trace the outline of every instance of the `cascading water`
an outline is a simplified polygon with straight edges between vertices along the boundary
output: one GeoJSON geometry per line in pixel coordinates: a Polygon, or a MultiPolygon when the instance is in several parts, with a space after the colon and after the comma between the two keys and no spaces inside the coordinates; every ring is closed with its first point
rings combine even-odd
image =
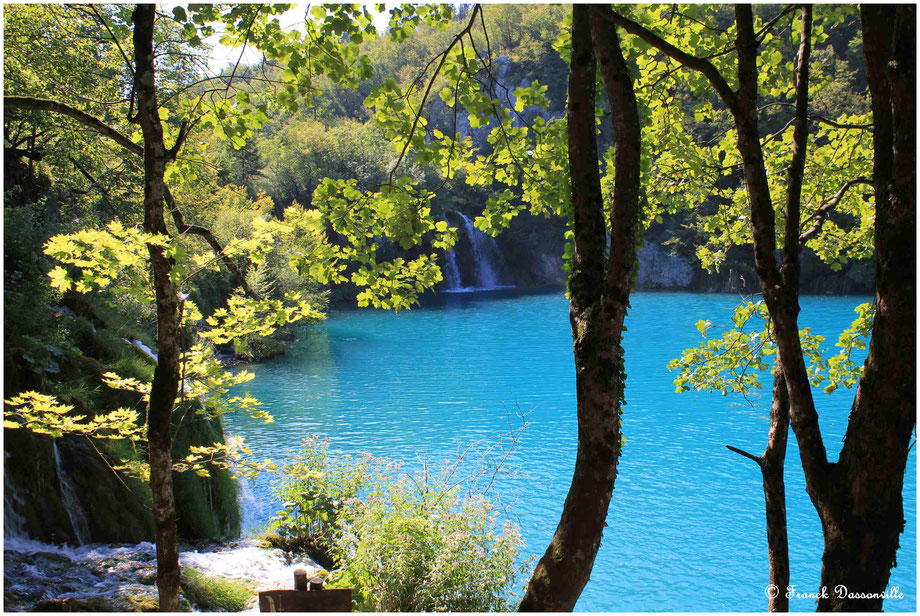
{"type": "MultiPolygon", "coordinates": [[[[7,538],[4,543],[4,611],[60,610],[72,600],[71,606],[82,605],[84,609],[132,612],[155,607],[156,593],[156,553],[154,544],[146,542],[135,545],[108,545],[96,544],[74,548],[49,544],[23,538],[7,538]],[[57,605],[45,601],[59,601],[57,605]]],[[[248,606],[250,611],[257,611],[255,596],[257,591],[291,587],[294,569],[305,568],[312,577],[318,570],[318,565],[309,558],[292,556],[277,549],[266,549],[253,539],[201,547],[180,551],[179,559],[182,566],[190,567],[203,574],[242,581],[255,592],[248,606]]]]}
{"type": "Polygon", "coordinates": [[[62,499],[78,543],[82,545],[89,543],[91,538],[88,522],[77,496],[76,490],[70,481],[62,463],[58,444],[55,440],[53,447],[57,473],[60,484],[62,499]]]}
{"type": "MultiPolygon", "coordinates": [[[[19,508],[22,504],[22,500],[17,493],[8,473],[4,472],[4,511],[3,515],[4,537],[6,538],[26,536],[26,520],[19,511],[19,508]]],[[[4,455],[5,459],[9,459],[9,453],[5,452],[4,455]]]]}
{"type": "Polygon", "coordinates": [[[456,253],[452,250],[445,253],[445,263],[444,274],[446,286],[446,290],[455,291],[462,289],[462,284],[458,265],[456,259],[456,253]]]}
{"type": "Polygon", "coordinates": [[[492,289],[501,287],[501,272],[504,268],[504,258],[494,238],[477,229],[469,218],[462,213],[458,213],[463,221],[465,232],[473,251],[472,255],[476,270],[475,283],[476,288],[483,289],[492,289]]]}

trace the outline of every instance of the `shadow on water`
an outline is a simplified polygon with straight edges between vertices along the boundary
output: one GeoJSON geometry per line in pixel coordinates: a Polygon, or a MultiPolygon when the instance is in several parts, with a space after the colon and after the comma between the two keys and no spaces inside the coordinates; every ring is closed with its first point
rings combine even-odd
{"type": "MultiPolygon", "coordinates": [[[[472,287],[463,289],[428,292],[419,297],[419,303],[413,310],[423,309],[460,308],[472,308],[482,304],[505,300],[513,300],[530,296],[553,295],[559,295],[565,292],[564,287],[552,286],[525,288],[509,286],[484,289],[472,287]]],[[[330,309],[330,314],[369,310],[375,310],[356,306],[355,301],[342,301],[331,304],[330,309]]]]}

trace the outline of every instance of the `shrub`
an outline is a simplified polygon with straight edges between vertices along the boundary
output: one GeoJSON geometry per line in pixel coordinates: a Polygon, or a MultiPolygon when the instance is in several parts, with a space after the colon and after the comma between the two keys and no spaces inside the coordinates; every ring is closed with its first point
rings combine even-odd
{"type": "Polygon", "coordinates": [[[329,456],[329,441],[321,441],[314,437],[309,437],[303,441],[301,449],[293,461],[282,469],[281,476],[285,478],[276,491],[283,503],[282,508],[273,519],[272,528],[276,535],[268,537],[269,542],[278,547],[290,551],[306,552],[325,568],[335,564],[332,548],[341,529],[341,513],[346,502],[357,497],[359,492],[368,485],[370,476],[380,472],[379,468],[374,468],[376,461],[369,456],[354,458],[350,456],[329,456]]]}
{"type": "Polygon", "coordinates": [[[517,527],[510,524],[499,527],[488,501],[482,496],[461,494],[459,489],[436,484],[422,486],[423,475],[419,474],[412,478],[404,476],[346,508],[347,522],[335,547],[335,553],[343,564],[336,584],[354,587],[358,609],[373,611],[512,611],[515,606],[511,599],[516,576],[520,569],[516,564],[521,542],[517,527]]]}
{"type": "Polygon", "coordinates": [[[508,611],[514,609],[513,592],[518,575],[528,568],[517,559],[522,542],[517,527],[511,524],[500,525],[488,500],[451,480],[457,467],[433,476],[426,471],[413,474],[398,473],[397,466],[366,457],[354,459],[329,455],[328,444],[309,439],[299,457],[285,469],[285,479],[278,493],[287,500],[274,525],[279,534],[289,539],[319,536],[330,543],[330,552],[340,568],[331,574],[331,587],[352,587],[357,610],[375,611],[508,611]]]}

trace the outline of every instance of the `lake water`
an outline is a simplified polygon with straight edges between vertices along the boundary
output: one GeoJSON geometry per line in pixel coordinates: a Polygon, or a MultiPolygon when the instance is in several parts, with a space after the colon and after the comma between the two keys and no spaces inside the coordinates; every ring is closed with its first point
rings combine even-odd
{"type": "MultiPolygon", "coordinates": [[[[506,432],[517,407],[530,415],[512,460],[527,476],[499,476],[494,489],[520,525],[528,554],[541,555],[555,529],[570,480],[576,445],[575,387],[567,302],[561,293],[529,293],[510,291],[444,294],[425,306],[398,314],[368,310],[338,311],[283,358],[252,367],[257,378],[247,387],[277,419],[273,425],[229,416],[228,431],[243,435],[256,453],[284,462],[307,433],[330,438],[334,449],[351,453],[364,452],[417,464],[421,455],[434,463],[455,459],[459,447],[506,432]]],[[[634,294],[626,332],[627,405],[623,417],[625,444],[602,547],[577,609],[583,611],[760,611],[766,608],[764,590],[768,577],[761,473],[754,463],[724,449],[727,443],[757,453],[763,452],[768,427],[769,389],[751,400],[705,393],[676,394],[666,363],[700,340],[693,323],[702,318],[726,324],[739,297],[731,295],[652,292],[634,294]]],[[[800,591],[816,591],[820,577],[822,541],[819,519],[807,497],[796,444],[791,432],[786,471],[791,579],[800,591]]],[[[905,596],[885,601],[886,611],[916,610],[916,449],[910,455],[904,489],[907,525],[891,581],[905,596]]],[[[851,297],[804,297],[800,322],[832,341],[855,317],[852,308],[866,299],[851,297]]],[[[842,391],[830,396],[816,392],[827,451],[835,459],[841,447],[853,393],[842,391]]],[[[250,530],[263,526],[278,504],[271,497],[268,477],[257,479],[243,508],[250,530]]],[[[813,600],[791,600],[792,611],[814,611],[813,600]]]]}

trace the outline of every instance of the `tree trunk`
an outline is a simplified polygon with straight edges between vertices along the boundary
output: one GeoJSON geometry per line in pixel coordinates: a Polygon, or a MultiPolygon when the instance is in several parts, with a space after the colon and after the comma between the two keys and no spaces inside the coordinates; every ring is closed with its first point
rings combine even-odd
{"type": "Polygon", "coordinates": [[[572,52],[569,86],[568,119],[569,156],[575,248],[572,277],[569,283],[571,324],[576,372],[578,443],[574,473],[557,531],[533,574],[519,609],[523,611],[572,611],[591,573],[602,536],[616,475],[621,446],[620,417],[624,388],[622,334],[634,272],[639,238],[639,177],[640,131],[636,101],[615,30],[602,27],[593,16],[600,9],[577,4],[573,8],[572,52]],[[605,259],[607,239],[597,150],[594,107],[596,63],[593,50],[597,51],[610,103],[617,142],[615,189],[611,218],[612,231],[610,257],[605,259]]]}
{"type": "Polygon", "coordinates": [[[760,464],[763,479],[768,547],[769,575],[769,584],[777,590],[769,593],[777,596],[768,598],[768,611],[773,612],[786,612],[790,608],[786,592],[790,579],[784,475],[784,466],[788,435],[789,415],[789,404],[785,381],[781,366],[777,365],[774,377],[773,398],[770,416],[770,427],[767,445],[760,464]]]}
{"type": "MultiPolygon", "coordinates": [[[[864,375],[856,394],[843,449],[837,464],[828,463],[798,335],[798,292],[796,263],[785,262],[781,278],[775,268],[773,215],[762,166],[759,142],[755,142],[756,54],[750,7],[737,7],[740,94],[736,119],[750,200],[757,272],[775,327],[779,356],[784,368],[791,406],[791,423],[799,445],[808,490],[822,523],[825,540],[819,610],[880,610],[904,523],[901,492],[909,442],[915,420],[915,136],[914,9],[872,8],[863,10],[875,129],[876,253],[877,314],[864,375]],[[901,83],[901,96],[895,94],[894,83],[901,83]],[[892,130],[895,115],[899,122],[898,131],[892,130]],[[901,140],[901,147],[892,141],[895,133],[901,140]]],[[[791,200],[787,205],[787,239],[798,232],[798,212],[791,200]]]]}
{"type": "Polygon", "coordinates": [[[876,194],[876,313],[868,356],[853,404],[844,445],[834,473],[834,483],[829,491],[822,584],[828,591],[828,598],[820,600],[819,611],[880,611],[904,524],[902,489],[909,444],[915,423],[916,333],[916,184],[915,33],[916,7],[912,5],[889,6],[866,5],[861,8],[870,94],[872,98],[875,159],[873,178],[876,194]],[[850,597],[849,593],[870,595],[850,597]]]}
{"type": "Polygon", "coordinates": [[[909,443],[915,424],[916,161],[915,5],[863,6],[864,46],[873,111],[875,161],[873,182],[876,193],[876,316],[865,371],[856,394],[841,456],[835,465],[827,459],[798,332],[798,254],[789,246],[796,233],[802,243],[798,206],[800,188],[792,174],[803,159],[807,100],[807,72],[797,71],[796,146],[787,193],[784,263],[781,274],[776,262],[775,214],[771,199],[757,123],[758,40],[754,30],[752,6],[735,5],[738,89],[735,93],[710,60],[685,53],[641,25],[614,12],[612,20],[676,60],[707,77],[734,117],[750,206],[755,265],[760,285],[774,324],[775,338],[788,394],[790,423],[798,444],[808,492],[822,522],[826,546],[822,582],[827,598],[819,601],[820,610],[880,610],[904,523],[901,493],[909,443]],[[870,598],[839,597],[838,584],[850,592],[871,594],[870,598]]]}
{"type": "MultiPolygon", "coordinates": [[[[153,275],[156,300],[158,361],[153,378],[147,412],[150,479],[156,534],[157,558],[157,579],[160,611],[178,611],[180,575],[176,523],[176,512],[172,484],[172,449],[171,418],[180,380],[179,359],[179,312],[177,292],[170,276],[172,264],[162,247],[148,245],[153,275]]],[[[168,234],[165,216],[165,182],[164,177],[167,155],[158,109],[156,90],[153,43],[155,4],[141,4],[136,6],[132,19],[134,23],[135,87],[137,102],[136,122],[140,124],[144,139],[144,229],[146,233],[168,234]]]]}

